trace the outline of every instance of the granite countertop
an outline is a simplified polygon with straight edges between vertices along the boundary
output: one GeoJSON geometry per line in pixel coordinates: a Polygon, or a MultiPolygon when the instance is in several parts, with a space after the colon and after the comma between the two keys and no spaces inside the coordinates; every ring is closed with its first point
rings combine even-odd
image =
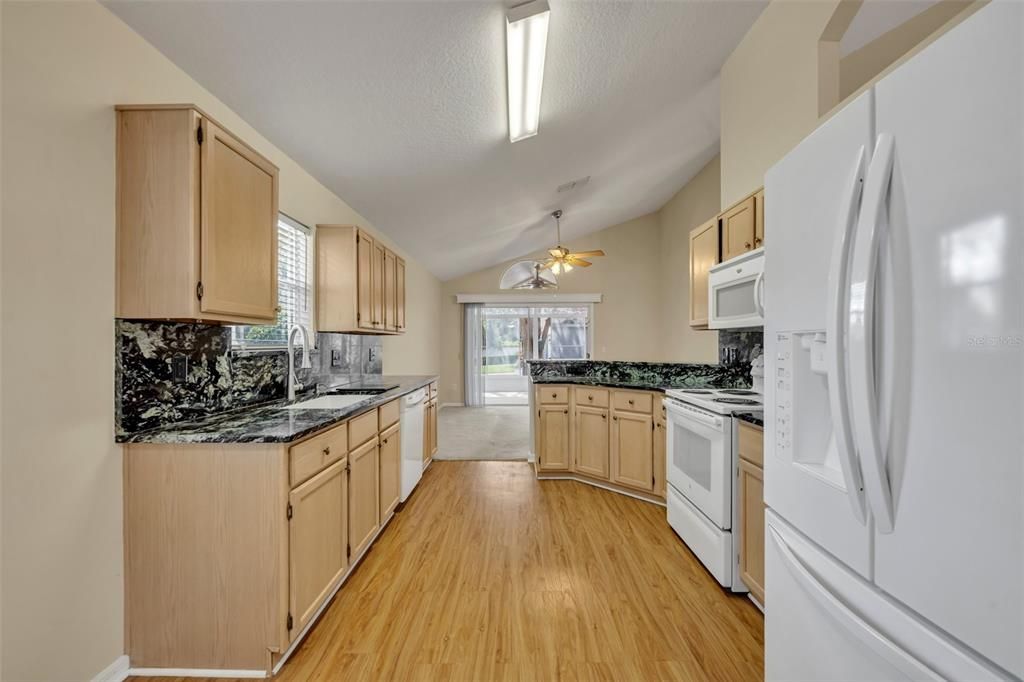
{"type": "MultiPolygon", "coordinates": [[[[386,392],[373,395],[340,409],[286,410],[289,400],[280,400],[230,411],[193,421],[180,422],[117,437],[119,443],[287,443],[304,437],[367,411],[437,380],[438,376],[378,376],[340,387],[344,389],[369,389],[395,386],[386,392]]],[[[306,394],[302,399],[314,397],[306,394]]]]}
{"type": "Polygon", "coordinates": [[[734,417],[741,420],[763,428],[764,425],[763,420],[763,411],[753,411],[751,412],[743,412],[733,413],[734,417]]]}
{"type": "Polygon", "coordinates": [[[534,384],[567,384],[654,391],[663,392],[668,389],[677,388],[701,388],[712,387],[710,383],[695,382],[692,378],[681,378],[677,381],[667,380],[662,380],[655,383],[642,381],[620,381],[598,377],[578,376],[539,376],[531,378],[534,384]]]}

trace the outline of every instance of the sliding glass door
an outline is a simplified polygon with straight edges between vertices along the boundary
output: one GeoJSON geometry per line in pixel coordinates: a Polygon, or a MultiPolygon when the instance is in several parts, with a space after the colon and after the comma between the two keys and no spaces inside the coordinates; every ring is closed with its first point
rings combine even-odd
{"type": "MultiPolygon", "coordinates": [[[[465,371],[479,374],[481,380],[483,405],[527,405],[528,361],[534,359],[584,359],[590,357],[590,305],[538,305],[516,306],[486,305],[479,312],[479,330],[479,334],[467,334],[466,343],[480,343],[480,353],[466,352],[470,365],[465,371]]],[[[466,404],[476,404],[468,400],[466,404]]]]}

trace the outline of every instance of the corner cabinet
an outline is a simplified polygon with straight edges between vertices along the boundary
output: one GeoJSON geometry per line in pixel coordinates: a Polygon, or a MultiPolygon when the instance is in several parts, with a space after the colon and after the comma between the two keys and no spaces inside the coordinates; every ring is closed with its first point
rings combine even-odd
{"type": "Polygon", "coordinates": [[[709,270],[719,262],[719,237],[718,220],[714,219],[691,231],[689,244],[690,268],[690,326],[706,329],[708,324],[709,312],[709,270]]]}
{"type": "Polygon", "coordinates": [[[192,105],[136,105],[116,107],[117,122],[116,179],[116,317],[138,319],[173,319],[209,322],[266,324],[277,318],[277,272],[278,167],[192,105]]]}
{"type": "Polygon", "coordinates": [[[640,493],[644,499],[663,500],[665,495],[666,443],[664,412],[659,392],[596,387],[543,384],[534,387],[534,450],[538,475],[552,474],[559,478],[570,477],[584,482],[597,483],[619,492],[640,493]]]}
{"type": "Polygon", "coordinates": [[[396,334],[405,332],[405,262],[366,231],[351,225],[317,225],[316,238],[317,285],[316,296],[318,332],[330,332],[384,334],[396,334]]]}

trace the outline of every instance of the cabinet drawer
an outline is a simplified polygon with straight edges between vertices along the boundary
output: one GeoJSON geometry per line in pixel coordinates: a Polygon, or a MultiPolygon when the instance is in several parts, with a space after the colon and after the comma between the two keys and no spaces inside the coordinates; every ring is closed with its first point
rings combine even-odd
{"type": "Polygon", "coordinates": [[[609,403],[609,394],[608,390],[599,388],[586,388],[578,387],[574,389],[576,404],[580,406],[603,407],[608,407],[609,403]]]}
{"type": "Polygon", "coordinates": [[[398,423],[400,414],[399,405],[399,400],[395,399],[379,407],[379,430],[382,431],[395,424],[398,423]]]}
{"type": "Polygon", "coordinates": [[[434,382],[429,385],[429,397],[432,399],[437,397],[438,393],[438,386],[437,382],[434,382]]]}
{"type": "Polygon", "coordinates": [[[568,403],[568,388],[565,386],[542,386],[537,389],[540,404],[564,404],[568,403]]]}
{"type": "Polygon", "coordinates": [[[329,465],[345,457],[347,453],[347,424],[342,424],[312,437],[290,448],[290,478],[292,488],[308,479],[329,465]]]}
{"type": "Polygon", "coordinates": [[[739,420],[738,425],[738,453],[741,458],[759,467],[763,467],[763,430],[759,427],[739,420]]]}
{"type": "Polygon", "coordinates": [[[378,410],[374,409],[370,411],[352,419],[348,423],[348,440],[349,450],[353,450],[377,435],[378,431],[378,410]]]}
{"type": "Polygon", "coordinates": [[[626,391],[614,391],[613,396],[613,408],[617,410],[638,412],[647,414],[651,414],[653,409],[653,395],[649,393],[626,391]]]}

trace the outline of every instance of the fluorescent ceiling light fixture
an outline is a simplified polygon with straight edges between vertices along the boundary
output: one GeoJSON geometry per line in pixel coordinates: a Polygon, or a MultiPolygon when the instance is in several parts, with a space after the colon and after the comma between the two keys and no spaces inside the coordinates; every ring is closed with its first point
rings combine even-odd
{"type": "Polygon", "coordinates": [[[506,32],[509,134],[510,142],[514,142],[536,135],[538,131],[541,96],[550,10],[546,0],[534,0],[508,10],[506,17],[506,32]]]}

